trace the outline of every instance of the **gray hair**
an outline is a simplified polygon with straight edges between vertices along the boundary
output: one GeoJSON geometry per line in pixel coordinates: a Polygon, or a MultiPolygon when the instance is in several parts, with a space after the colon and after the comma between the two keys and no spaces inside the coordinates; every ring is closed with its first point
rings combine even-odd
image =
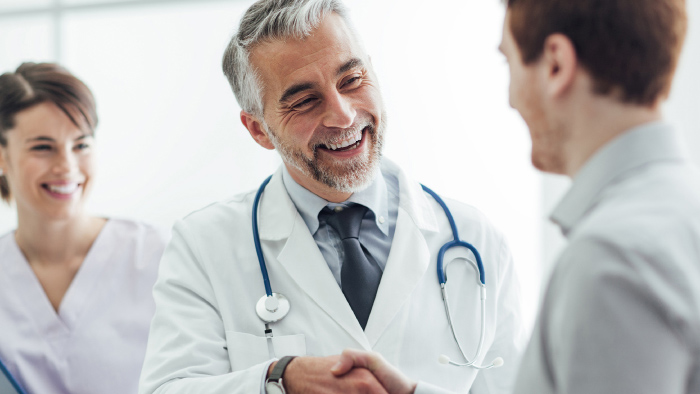
{"type": "Polygon", "coordinates": [[[263,87],[259,74],[250,62],[250,53],[252,48],[260,42],[272,40],[282,40],[288,38],[302,39],[308,37],[319,24],[325,15],[331,12],[335,13],[342,17],[349,29],[354,33],[349,17],[347,9],[340,0],[258,0],[246,12],[241,19],[238,32],[232,37],[225,51],[222,63],[223,71],[229,82],[239,104],[243,110],[255,116],[262,117],[263,113],[262,91],[263,87]]]}

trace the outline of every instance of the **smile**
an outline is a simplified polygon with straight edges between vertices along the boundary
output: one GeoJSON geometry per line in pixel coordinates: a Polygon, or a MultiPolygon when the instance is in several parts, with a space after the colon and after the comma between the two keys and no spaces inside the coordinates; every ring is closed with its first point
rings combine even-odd
{"type": "Polygon", "coordinates": [[[342,140],[335,143],[330,143],[321,145],[322,148],[333,151],[344,151],[351,150],[357,148],[361,144],[363,135],[364,129],[363,130],[359,130],[354,134],[342,140]]]}
{"type": "Polygon", "coordinates": [[[73,182],[74,183],[56,184],[42,184],[42,187],[48,191],[53,194],[62,195],[66,196],[71,195],[77,191],[82,184],[73,182]]]}

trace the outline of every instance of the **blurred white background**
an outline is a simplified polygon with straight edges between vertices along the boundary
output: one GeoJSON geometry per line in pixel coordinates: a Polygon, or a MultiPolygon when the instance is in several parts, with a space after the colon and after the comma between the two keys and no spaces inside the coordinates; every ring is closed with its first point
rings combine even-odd
{"type": "MultiPolygon", "coordinates": [[[[90,211],[100,215],[141,219],[168,227],[179,218],[214,201],[255,187],[281,163],[277,155],[257,146],[240,123],[238,106],[220,69],[221,55],[241,16],[252,0],[0,0],[0,72],[12,71],[23,61],[58,61],[87,83],[97,98],[100,125],[97,130],[99,174],[90,202],[90,211]]],[[[504,9],[499,0],[346,0],[380,79],[389,115],[389,131],[385,154],[440,194],[476,205],[507,235],[522,283],[523,302],[528,326],[534,321],[540,289],[563,242],[556,229],[546,221],[548,213],[569,185],[567,179],[540,175],[529,165],[530,144],[527,129],[517,113],[507,105],[508,76],[506,63],[498,53],[504,9]]],[[[700,1],[689,1],[690,31],[672,95],[666,109],[669,118],[686,132],[689,150],[700,163],[700,1]]],[[[11,206],[0,205],[0,234],[13,230],[17,218],[11,206]]]]}

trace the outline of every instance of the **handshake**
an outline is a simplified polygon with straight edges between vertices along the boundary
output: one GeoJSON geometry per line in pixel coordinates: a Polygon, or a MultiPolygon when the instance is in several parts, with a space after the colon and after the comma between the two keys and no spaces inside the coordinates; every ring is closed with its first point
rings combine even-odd
{"type": "MultiPolygon", "coordinates": [[[[354,393],[375,394],[413,394],[417,383],[409,379],[393,366],[388,363],[380,354],[352,349],[347,349],[339,356],[317,357],[298,357],[291,361],[285,370],[282,381],[287,394],[304,393],[312,394],[319,393],[339,393],[350,394],[354,393]]],[[[275,367],[276,362],[269,367],[268,374],[275,367]]]]}

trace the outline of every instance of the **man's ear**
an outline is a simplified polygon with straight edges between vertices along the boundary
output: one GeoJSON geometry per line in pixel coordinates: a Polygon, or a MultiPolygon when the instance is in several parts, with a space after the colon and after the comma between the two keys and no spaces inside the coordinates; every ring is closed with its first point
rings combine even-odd
{"type": "Polygon", "coordinates": [[[546,91],[549,96],[553,98],[560,97],[568,92],[573,85],[575,81],[578,70],[578,61],[574,44],[568,37],[562,34],[557,33],[549,36],[545,39],[543,57],[544,69],[547,86],[546,91]]]}
{"type": "Polygon", "coordinates": [[[253,139],[261,146],[272,151],[274,147],[266,131],[261,122],[258,118],[251,114],[241,110],[240,116],[241,122],[248,130],[253,139]]]}

